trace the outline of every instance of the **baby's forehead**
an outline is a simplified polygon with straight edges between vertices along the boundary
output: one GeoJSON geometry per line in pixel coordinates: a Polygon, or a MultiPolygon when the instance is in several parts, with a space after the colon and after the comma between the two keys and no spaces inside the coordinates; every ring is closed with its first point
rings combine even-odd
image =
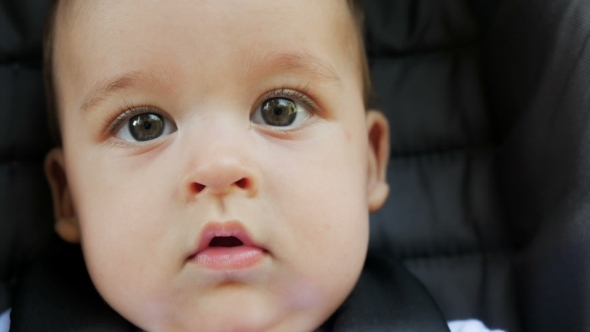
{"type": "MultiPolygon", "coordinates": [[[[56,51],[65,50],[76,51],[75,45],[80,39],[92,41],[81,46],[91,48],[104,41],[113,46],[126,46],[116,42],[135,34],[137,39],[144,37],[151,31],[156,32],[151,26],[159,26],[161,30],[168,28],[172,39],[176,33],[195,36],[206,47],[212,47],[207,41],[211,39],[217,44],[245,40],[241,45],[234,45],[245,50],[243,56],[245,64],[251,58],[256,58],[256,53],[275,52],[270,46],[280,45],[304,51],[295,52],[294,57],[304,58],[305,50],[318,34],[323,33],[326,37],[321,44],[336,44],[341,52],[350,52],[352,57],[356,57],[357,53],[350,44],[357,44],[354,21],[345,0],[335,0],[318,2],[306,0],[306,5],[288,6],[286,14],[279,11],[292,2],[284,0],[273,1],[274,8],[261,15],[261,8],[270,7],[269,2],[255,1],[226,1],[222,2],[192,1],[190,7],[183,1],[170,1],[163,6],[157,2],[143,2],[141,7],[130,1],[124,2],[107,1],[95,2],[72,0],[61,0],[60,5],[57,33],[67,38],[55,37],[55,42],[65,41],[67,45],[62,45],[56,51]],[[290,25],[290,18],[302,20],[314,12],[320,12],[313,24],[290,25]],[[289,33],[282,36],[271,35],[270,31],[280,29],[289,33]],[[232,38],[233,35],[240,35],[239,39],[232,38]],[[148,8],[162,7],[154,11],[148,8]],[[234,5],[227,5],[231,2],[238,2],[234,5]],[[272,38],[270,44],[267,38],[272,38]],[[186,24],[196,22],[200,24],[186,24]]],[[[215,57],[220,56],[212,50],[208,56],[215,57]]]]}
{"type": "Polygon", "coordinates": [[[149,72],[160,71],[155,64],[161,67],[169,66],[164,76],[176,76],[174,70],[182,74],[190,67],[199,67],[202,71],[213,65],[220,67],[234,66],[228,74],[245,76],[271,68],[285,72],[295,72],[327,81],[338,81],[343,68],[359,69],[359,46],[351,13],[346,1],[338,0],[320,2],[309,0],[295,2],[278,0],[271,3],[263,1],[186,2],[182,1],[165,2],[143,2],[141,7],[132,2],[64,0],[60,6],[60,15],[57,31],[55,55],[58,65],[56,70],[76,75],[82,73],[86,76],[101,77],[91,84],[107,84],[112,76],[131,71],[149,72]],[[177,66],[171,70],[172,63],[177,66]]]}
{"type": "MultiPolygon", "coordinates": [[[[341,0],[305,1],[307,5],[284,8],[290,1],[286,0],[276,0],[271,3],[259,0],[246,1],[240,0],[231,0],[219,2],[196,0],[189,2],[200,8],[199,12],[212,17],[219,16],[219,23],[215,28],[226,27],[230,29],[237,26],[235,21],[224,21],[222,16],[223,8],[232,7],[241,11],[243,20],[249,20],[251,14],[255,14],[256,10],[249,9],[261,4],[265,7],[273,7],[274,13],[261,20],[252,16],[252,21],[261,27],[258,32],[262,33],[269,27],[264,27],[265,21],[271,22],[273,16],[281,16],[277,13],[286,12],[296,18],[297,11],[313,12],[317,11],[322,13],[323,21],[329,21],[334,18],[338,18],[339,26],[322,26],[335,29],[329,29],[335,39],[338,35],[345,36],[353,41],[356,37],[355,30],[362,30],[362,11],[357,0],[341,0]],[[199,6],[199,4],[210,4],[206,6],[199,6]]],[[[88,18],[100,12],[108,12],[109,8],[113,10],[110,13],[111,17],[102,17],[102,24],[109,25],[117,17],[122,18],[126,14],[120,10],[121,2],[108,0],[98,1],[74,0],[55,0],[57,7],[57,14],[59,18],[55,24],[71,28],[76,25],[87,23],[88,18]]],[[[141,8],[147,6],[150,2],[127,1],[127,7],[137,9],[128,12],[141,12],[141,8]]],[[[174,1],[167,1],[164,8],[182,10],[184,1],[174,1]]],[[[160,15],[159,21],[166,21],[173,25],[176,23],[178,17],[171,15],[160,15]]],[[[203,35],[215,35],[215,29],[203,29],[192,33],[203,35]]],[[[315,29],[301,30],[301,34],[318,34],[317,25],[315,29]]],[[[112,35],[105,35],[101,38],[117,37],[112,35]]],[[[63,29],[64,32],[72,31],[68,29],[63,29]]],[[[237,33],[244,33],[244,31],[237,31],[237,33]]],[[[159,1],[151,1],[152,4],[159,1]]]]}

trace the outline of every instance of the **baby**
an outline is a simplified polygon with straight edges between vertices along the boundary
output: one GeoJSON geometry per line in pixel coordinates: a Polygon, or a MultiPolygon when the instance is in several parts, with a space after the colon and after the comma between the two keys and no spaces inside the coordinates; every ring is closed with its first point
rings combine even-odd
{"type": "Polygon", "coordinates": [[[381,113],[366,108],[371,90],[361,34],[362,16],[358,3],[352,0],[110,1],[61,0],[57,6],[45,44],[46,74],[50,110],[60,145],[48,154],[45,165],[53,196],[57,233],[66,241],[81,244],[89,273],[100,295],[116,311],[139,328],[149,331],[314,331],[346,300],[359,278],[368,249],[368,213],[381,207],[389,193],[385,177],[389,153],[388,122],[381,113]]]}
{"type": "Polygon", "coordinates": [[[127,320],[147,331],[312,331],[324,322],[348,296],[360,275],[368,247],[368,212],[379,209],[388,194],[385,172],[388,156],[388,126],[383,114],[365,109],[369,87],[359,26],[361,21],[354,3],[341,0],[155,1],[87,1],[61,0],[57,9],[47,51],[50,59],[50,93],[61,144],[46,157],[46,170],[53,193],[57,233],[66,241],[81,243],[91,279],[104,300],[127,320]]]}

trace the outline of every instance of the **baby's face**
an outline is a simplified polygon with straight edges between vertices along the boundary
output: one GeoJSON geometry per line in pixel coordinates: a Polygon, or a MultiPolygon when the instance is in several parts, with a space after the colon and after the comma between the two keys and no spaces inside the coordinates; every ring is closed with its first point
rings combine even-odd
{"type": "Polygon", "coordinates": [[[104,300],[127,319],[148,331],[292,331],[312,330],[322,323],[346,298],[361,272],[368,244],[368,210],[380,207],[388,191],[383,177],[387,148],[387,124],[379,114],[364,111],[361,75],[353,24],[346,1],[289,0],[203,1],[105,1],[69,1],[59,12],[55,44],[55,71],[63,147],[49,154],[47,165],[54,192],[58,232],[71,242],[80,239],[91,278],[104,300]],[[62,167],[68,180],[58,175],[62,167]]]}

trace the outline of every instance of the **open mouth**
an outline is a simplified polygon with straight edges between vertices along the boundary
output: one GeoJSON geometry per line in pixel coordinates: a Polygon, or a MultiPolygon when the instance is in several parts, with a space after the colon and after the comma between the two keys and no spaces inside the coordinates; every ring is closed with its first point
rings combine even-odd
{"type": "Polygon", "coordinates": [[[210,240],[209,247],[236,247],[244,245],[243,242],[234,236],[227,236],[229,237],[221,236],[217,236],[210,240]]]}
{"type": "Polygon", "coordinates": [[[188,257],[188,261],[192,261],[203,267],[216,270],[233,270],[247,268],[256,265],[268,252],[251,239],[246,229],[238,222],[231,222],[227,223],[212,223],[206,226],[201,235],[201,239],[197,249],[188,257]]]}

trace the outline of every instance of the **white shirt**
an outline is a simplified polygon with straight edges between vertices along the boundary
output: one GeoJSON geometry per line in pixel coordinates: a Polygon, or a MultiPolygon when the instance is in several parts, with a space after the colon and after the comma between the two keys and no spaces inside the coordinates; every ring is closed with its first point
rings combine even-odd
{"type": "Polygon", "coordinates": [[[10,323],[10,309],[0,314],[0,332],[7,332],[9,331],[10,323]]]}
{"type": "Polygon", "coordinates": [[[502,330],[489,330],[483,323],[479,321],[474,319],[469,320],[455,321],[448,322],[449,329],[453,332],[505,332],[502,330]]]}

